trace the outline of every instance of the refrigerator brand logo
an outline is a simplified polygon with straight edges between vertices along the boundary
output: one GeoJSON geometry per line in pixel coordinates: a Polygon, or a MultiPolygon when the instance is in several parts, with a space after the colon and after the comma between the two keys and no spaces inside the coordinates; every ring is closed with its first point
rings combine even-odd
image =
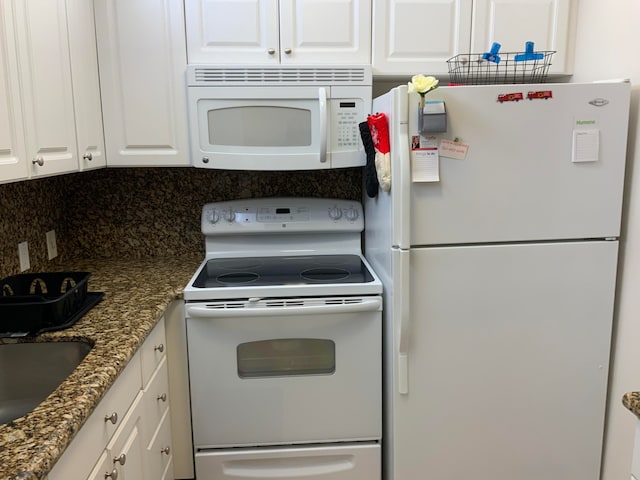
{"type": "Polygon", "coordinates": [[[610,102],[608,100],[601,98],[597,98],[590,101],[589,102],[591,105],[599,107],[602,106],[606,105],[610,102]]]}
{"type": "Polygon", "coordinates": [[[577,120],[576,123],[576,125],[581,125],[579,126],[586,125],[595,125],[597,121],[593,120],[577,120]]]}

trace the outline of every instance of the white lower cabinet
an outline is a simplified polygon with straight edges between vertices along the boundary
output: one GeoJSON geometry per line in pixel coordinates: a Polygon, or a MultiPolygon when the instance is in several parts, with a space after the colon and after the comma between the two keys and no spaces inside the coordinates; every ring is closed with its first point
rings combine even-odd
{"type": "Polygon", "coordinates": [[[173,479],[171,425],[169,413],[169,398],[164,317],[151,333],[83,426],[49,474],[47,480],[142,480],[173,479]]]}

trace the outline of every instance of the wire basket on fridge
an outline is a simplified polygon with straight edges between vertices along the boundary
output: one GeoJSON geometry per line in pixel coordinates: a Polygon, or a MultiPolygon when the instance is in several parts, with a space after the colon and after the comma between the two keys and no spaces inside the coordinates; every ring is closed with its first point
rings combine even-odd
{"type": "Polygon", "coordinates": [[[451,84],[466,85],[545,83],[554,51],[539,51],[532,55],[528,55],[521,52],[512,52],[500,53],[498,61],[486,59],[487,54],[459,54],[447,60],[451,84]]]}

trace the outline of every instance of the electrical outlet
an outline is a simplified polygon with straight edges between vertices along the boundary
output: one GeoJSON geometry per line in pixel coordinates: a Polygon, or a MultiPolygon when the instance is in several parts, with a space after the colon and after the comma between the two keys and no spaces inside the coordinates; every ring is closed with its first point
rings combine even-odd
{"type": "Polygon", "coordinates": [[[24,271],[30,269],[30,264],[28,247],[28,243],[29,242],[25,241],[18,244],[18,248],[20,267],[20,271],[24,271]]]}
{"type": "Polygon", "coordinates": [[[48,259],[50,260],[54,258],[58,255],[56,239],[55,230],[51,230],[46,233],[46,243],[47,247],[48,259]]]}

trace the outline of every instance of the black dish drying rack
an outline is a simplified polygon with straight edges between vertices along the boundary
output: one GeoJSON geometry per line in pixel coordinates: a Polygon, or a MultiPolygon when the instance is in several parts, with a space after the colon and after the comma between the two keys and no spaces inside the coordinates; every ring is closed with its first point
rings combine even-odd
{"type": "Polygon", "coordinates": [[[100,292],[88,292],[89,272],[50,272],[46,273],[20,274],[0,279],[0,336],[7,337],[34,336],[47,331],[60,330],[72,326],[89,310],[101,300],[104,294],[100,292]]]}

